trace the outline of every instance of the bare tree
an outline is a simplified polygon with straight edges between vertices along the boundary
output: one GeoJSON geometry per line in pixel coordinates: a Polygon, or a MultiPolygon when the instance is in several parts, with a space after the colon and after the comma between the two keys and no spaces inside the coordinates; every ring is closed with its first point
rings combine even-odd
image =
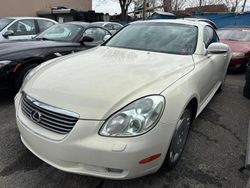
{"type": "Polygon", "coordinates": [[[185,4],[186,4],[186,0],[163,0],[164,10],[166,12],[170,12],[179,10],[183,8],[184,8],[185,4]]]}
{"type": "Polygon", "coordinates": [[[132,2],[132,0],[119,0],[119,2],[121,10],[121,18],[122,20],[126,20],[127,19],[127,15],[128,9],[132,2]]]}
{"type": "Polygon", "coordinates": [[[247,0],[186,0],[184,6],[187,7],[199,7],[207,5],[212,5],[225,4],[228,8],[229,10],[233,12],[238,11],[241,6],[242,6],[242,10],[244,6],[244,2],[247,0]]]}
{"type": "Polygon", "coordinates": [[[236,12],[239,8],[240,4],[244,1],[242,0],[224,0],[224,2],[229,9],[230,10],[232,11],[230,12],[236,12]]]}
{"type": "Polygon", "coordinates": [[[186,6],[191,7],[199,7],[207,5],[216,4],[220,4],[220,1],[222,0],[187,0],[186,2],[186,6]]]}
{"type": "Polygon", "coordinates": [[[242,11],[243,13],[246,5],[246,1],[248,0],[244,0],[244,2],[242,7],[242,11]]]}
{"type": "MultiPolygon", "coordinates": [[[[121,10],[121,18],[122,20],[126,20],[127,18],[127,16],[128,10],[133,1],[143,1],[141,0],[111,0],[111,2],[118,3],[119,3],[121,10]]],[[[106,3],[108,2],[105,0],[96,0],[95,7],[100,6],[101,6],[106,3]]]]}

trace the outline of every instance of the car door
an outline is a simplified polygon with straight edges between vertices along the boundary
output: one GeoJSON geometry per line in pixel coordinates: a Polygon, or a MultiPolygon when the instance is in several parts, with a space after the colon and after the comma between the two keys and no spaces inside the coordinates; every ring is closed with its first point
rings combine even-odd
{"type": "Polygon", "coordinates": [[[52,22],[48,20],[38,19],[36,20],[39,28],[38,31],[38,33],[40,33],[46,30],[55,24],[55,23],[52,22]]]}
{"type": "Polygon", "coordinates": [[[84,31],[83,36],[84,38],[84,36],[88,36],[94,39],[92,42],[85,42],[84,44],[89,47],[94,47],[99,45],[103,43],[104,41],[104,37],[107,35],[111,35],[111,33],[106,30],[99,27],[92,27],[88,28],[84,31]]]}
{"type": "MultiPolygon", "coordinates": [[[[213,86],[215,86],[221,80],[225,73],[225,61],[227,57],[228,59],[228,54],[226,53],[224,54],[207,54],[208,58],[212,65],[212,76],[211,78],[213,82],[213,86]]],[[[205,29],[205,33],[207,37],[205,43],[207,49],[209,45],[216,42],[219,42],[219,39],[216,33],[212,27],[208,26],[206,26],[205,29]]]]}
{"type": "Polygon", "coordinates": [[[8,27],[8,30],[12,30],[14,33],[13,35],[8,37],[9,40],[26,40],[31,39],[36,36],[37,32],[37,28],[34,19],[21,19],[23,20],[18,20],[12,24],[12,25],[8,27]]]}

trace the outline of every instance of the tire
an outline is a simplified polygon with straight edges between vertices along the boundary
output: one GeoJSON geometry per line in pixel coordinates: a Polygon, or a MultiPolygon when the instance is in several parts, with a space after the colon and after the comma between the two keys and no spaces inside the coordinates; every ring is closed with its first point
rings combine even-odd
{"type": "Polygon", "coordinates": [[[244,87],[243,94],[246,98],[250,99],[250,66],[248,66],[246,74],[246,78],[245,76],[246,80],[246,82],[244,87]]]}
{"type": "Polygon", "coordinates": [[[192,121],[192,111],[190,107],[189,107],[185,109],[180,119],[177,124],[176,129],[174,134],[170,145],[166,156],[164,164],[169,170],[174,168],[177,164],[180,159],[184,149],[189,133],[190,128],[192,121]]]}
{"type": "Polygon", "coordinates": [[[245,98],[250,99],[250,85],[245,85],[243,92],[244,97],[247,97],[245,98]]]}
{"type": "Polygon", "coordinates": [[[39,64],[30,64],[32,65],[28,65],[22,68],[18,73],[15,79],[15,92],[18,92],[20,88],[21,87],[23,82],[25,78],[31,70],[37,66],[39,64]]]}
{"type": "Polygon", "coordinates": [[[247,67],[246,75],[245,80],[246,78],[246,83],[250,85],[250,66],[247,67]]]}
{"type": "Polygon", "coordinates": [[[246,72],[247,66],[246,64],[242,64],[240,67],[236,68],[232,67],[228,67],[227,73],[230,74],[241,74],[245,72],[246,72]]]}

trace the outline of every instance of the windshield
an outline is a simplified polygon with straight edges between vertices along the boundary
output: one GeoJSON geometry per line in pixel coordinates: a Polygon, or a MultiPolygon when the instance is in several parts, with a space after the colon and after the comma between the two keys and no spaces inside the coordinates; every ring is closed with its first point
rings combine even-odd
{"type": "Polygon", "coordinates": [[[243,41],[250,41],[250,30],[246,29],[234,29],[228,30],[230,29],[226,29],[224,30],[218,30],[217,32],[220,39],[224,40],[228,40],[243,41]]]}
{"type": "Polygon", "coordinates": [[[150,51],[168,53],[176,54],[189,55],[194,53],[196,47],[197,39],[198,28],[194,26],[181,24],[165,23],[151,23],[146,22],[142,23],[134,24],[129,25],[116,34],[111,40],[106,43],[106,46],[123,48],[150,51]]]}
{"type": "Polygon", "coordinates": [[[0,31],[1,31],[8,25],[13,21],[15,21],[13,19],[1,18],[0,19],[0,31]]]}
{"type": "Polygon", "coordinates": [[[51,27],[47,30],[46,30],[35,38],[38,39],[47,40],[58,41],[69,42],[73,42],[75,39],[80,33],[82,29],[82,27],[77,25],[69,24],[59,24],[51,27]]]}

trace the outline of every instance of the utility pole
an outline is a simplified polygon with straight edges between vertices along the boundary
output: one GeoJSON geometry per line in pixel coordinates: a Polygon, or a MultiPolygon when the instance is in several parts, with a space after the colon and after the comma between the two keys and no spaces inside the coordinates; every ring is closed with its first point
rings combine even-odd
{"type": "Polygon", "coordinates": [[[248,0],[244,0],[244,2],[242,7],[242,11],[244,14],[245,5],[246,7],[246,1],[248,0]]]}
{"type": "Polygon", "coordinates": [[[164,0],[163,3],[164,7],[164,11],[167,12],[172,12],[172,0],[164,0]]]}
{"type": "Polygon", "coordinates": [[[143,0],[143,12],[142,19],[145,20],[145,16],[146,8],[146,0],[143,0]]]}
{"type": "Polygon", "coordinates": [[[200,0],[199,3],[199,11],[201,11],[202,4],[202,0],[200,0]]]}

